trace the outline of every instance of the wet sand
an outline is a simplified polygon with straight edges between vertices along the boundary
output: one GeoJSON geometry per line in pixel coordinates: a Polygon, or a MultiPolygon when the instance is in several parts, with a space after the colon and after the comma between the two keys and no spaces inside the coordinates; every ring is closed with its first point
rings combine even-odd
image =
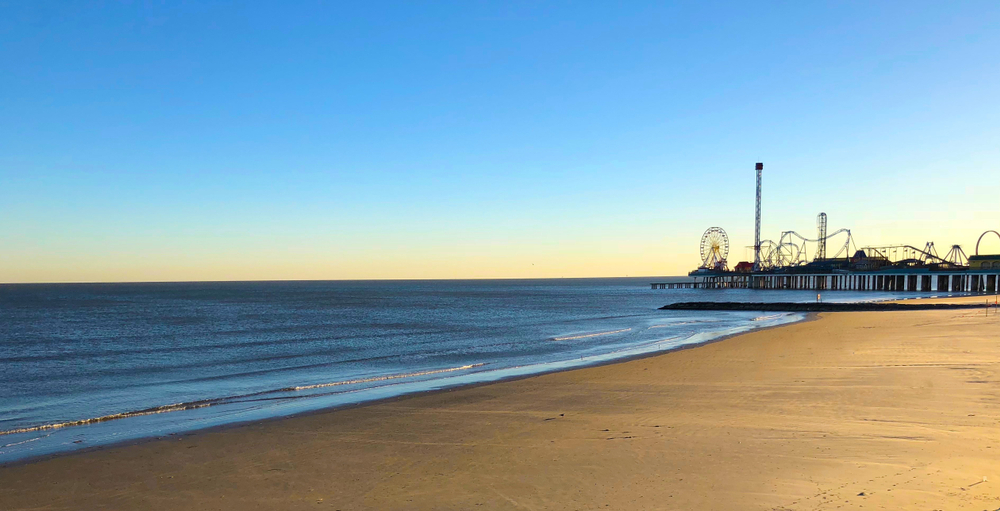
{"type": "Polygon", "coordinates": [[[0,509],[727,509],[852,509],[995,510],[1000,508],[1000,318],[975,309],[938,311],[821,313],[816,320],[738,336],[695,348],[637,360],[407,398],[72,455],[0,468],[0,509]]]}

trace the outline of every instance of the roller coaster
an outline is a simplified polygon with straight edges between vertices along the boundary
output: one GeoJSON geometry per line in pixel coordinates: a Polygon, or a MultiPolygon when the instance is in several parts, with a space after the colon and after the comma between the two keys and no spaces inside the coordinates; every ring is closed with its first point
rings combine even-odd
{"type": "Polygon", "coordinates": [[[851,248],[854,244],[850,229],[839,229],[827,235],[827,217],[825,213],[820,213],[817,218],[818,237],[814,239],[809,238],[795,231],[783,231],[777,243],[772,240],[761,240],[761,270],[769,270],[801,266],[829,259],[849,258],[852,254],[851,248]],[[831,257],[827,256],[827,247],[831,240],[839,237],[843,234],[843,242],[836,245],[840,249],[831,257]],[[809,258],[809,247],[812,246],[815,257],[809,258]]]}
{"type": "Polygon", "coordinates": [[[960,245],[953,245],[944,257],[939,256],[933,242],[927,242],[923,250],[910,245],[895,245],[875,247],[871,246],[863,247],[862,250],[869,261],[884,261],[886,265],[895,265],[905,267],[913,267],[933,265],[955,269],[959,269],[968,266],[968,257],[960,245]]]}
{"type": "Polygon", "coordinates": [[[858,248],[855,244],[850,229],[842,228],[827,234],[827,215],[821,212],[817,218],[818,237],[810,238],[795,231],[783,231],[778,241],[762,240],[760,246],[761,259],[760,269],[764,271],[779,271],[793,268],[836,265],[850,267],[857,270],[876,270],[886,267],[910,268],[927,267],[960,270],[968,267],[969,258],[960,245],[953,245],[943,257],[939,255],[933,242],[927,242],[923,248],[907,245],[866,246],[858,248]],[[836,251],[829,255],[828,246],[836,251]]]}

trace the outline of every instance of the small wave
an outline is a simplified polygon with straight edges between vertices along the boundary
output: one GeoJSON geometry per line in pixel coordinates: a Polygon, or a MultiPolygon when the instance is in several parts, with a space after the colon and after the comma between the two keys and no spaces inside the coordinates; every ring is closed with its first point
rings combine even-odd
{"type": "Polygon", "coordinates": [[[9,443],[2,446],[0,446],[0,449],[25,444],[39,440],[48,436],[49,435],[42,435],[44,436],[36,437],[32,438],[18,442],[9,443]]]}
{"type": "Polygon", "coordinates": [[[687,321],[671,323],[664,324],[654,325],[649,326],[648,329],[659,328],[671,327],[685,325],[695,324],[712,323],[717,323],[722,321],[720,320],[693,320],[691,321],[687,321]]]}
{"type": "Polygon", "coordinates": [[[334,382],[292,387],[280,390],[297,391],[346,385],[382,381],[397,379],[402,378],[415,377],[466,370],[484,366],[486,363],[478,363],[463,366],[445,369],[424,371],[404,374],[392,375],[334,382]]]}
{"type": "Polygon", "coordinates": [[[603,332],[596,333],[562,337],[556,337],[552,340],[559,341],[572,340],[595,337],[600,336],[608,335],[630,331],[632,328],[625,328],[625,329],[603,332]]]}
{"type": "Polygon", "coordinates": [[[86,419],[18,428],[4,431],[0,431],[0,436],[58,429],[75,426],[80,426],[115,420],[148,415],[204,408],[217,405],[233,403],[243,399],[277,393],[300,391],[321,388],[391,380],[439,374],[472,369],[486,365],[486,363],[478,363],[450,368],[389,375],[309,385],[296,386],[232,396],[158,406],[129,412],[124,412],[86,419]]]}
{"type": "Polygon", "coordinates": [[[632,351],[642,348],[650,346],[667,342],[674,341],[681,338],[681,336],[674,336],[666,338],[650,341],[633,345],[615,350],[609,353],[616,353],[632,351]]]}
{"type": "Polygon", "coordinates": [[[207,407],[218,403],[212,403],[210,399],[203,402],[182,403],[160,406],[142,410],[107,415],[99,417],[49,424],[12,429],[13,430],[0,431],[0,435],[6,435],[58,429],[74,426],[79,426],[132,417],[200,408],[207,407]]]}
{"type": "Polygon", "coordinates": [[[782,314],[773,314],[775,315],[761,316],[753,318],[752,319],[751,321],[761,321],[778,318],[782,316],[782,314]]]}

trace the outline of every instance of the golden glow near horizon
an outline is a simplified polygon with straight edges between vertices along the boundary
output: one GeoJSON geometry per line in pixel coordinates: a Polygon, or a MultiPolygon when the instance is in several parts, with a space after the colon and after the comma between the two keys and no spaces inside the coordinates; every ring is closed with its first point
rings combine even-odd
{"type": "MultiPolygon", "coordinates": [[[[561,239],[544,244],[533,240],[517,244],[498,241],[486,243],[481,240],[465,243],[458,241],[442,245],[434,243],[401,243],[393,247],[390,243],[347,244],[355,248],[312,247],[307,244],[257,244],[253,246],[231,240],[157,249],[156,245],[131,252],[113,249],[100,254],[95,246],[60,249],[44,252],[25,251],[7,258],[0,273],[0,280],[10,283],[61,282],[282,280],[455,279],[504,278],[562,278],[684,275],[699,264],[698,245],[700,229],[687,229],[682,237],[646,236],[636,232],[627,237],[604,233],[601,238],[582,240],[561,239]]],[[[865,245],[904,243],[922,246],[927,230],[884,232],[865,245]]],[[[751,257],[749,242],[752,237],[751,229],[744,226],[742,232],[731,230],[730,266],[751,257]]],[[[955,238],[966,239],[961,245],[971,255],[980,232],[976,227],[941,235],[936,242],[942,256],[955,238]]],[[[982,247],[984,253],[1000,253],[1000,240],[987,236],[982,247]]],[[[855,237],[860,243],[865,233],[855,229],[855,237]]]]}

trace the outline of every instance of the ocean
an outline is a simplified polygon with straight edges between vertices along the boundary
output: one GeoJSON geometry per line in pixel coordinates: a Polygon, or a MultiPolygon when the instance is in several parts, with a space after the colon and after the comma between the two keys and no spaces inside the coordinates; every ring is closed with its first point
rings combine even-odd
{"type": "MultiPolygon", "coordinates": [[[[817,294],[807,291],[685,290],[650,290],[648,278],[430,281],[347,281],[0,285],[0,464],[147,437],[165,436],[215,426],[252,421],[432,390],[583,366],[700,343],[726,335],[801,320],[802,314],[661,311],[656,308],[675,301],[813,301],[817,294]]],[[[919,296],[914,293],[824,292],[824,300],[844,302],[919,296]]]]}

